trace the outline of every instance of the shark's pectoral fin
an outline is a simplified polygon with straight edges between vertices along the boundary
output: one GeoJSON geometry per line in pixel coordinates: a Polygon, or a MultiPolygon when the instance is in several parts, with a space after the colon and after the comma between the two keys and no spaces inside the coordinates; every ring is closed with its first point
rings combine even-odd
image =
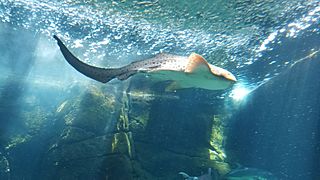
{"type": "Polygon", "coordinates": [[[189,61],[186,67],[185,72],[188,73],[194,73],[192,74],[201,73],[211,73],[209,65],[205,59],[201,56],[195,53],[193,53],[188,57],[189,61]]]}
{"type": "Polygon", "coordinates": [[[165,92],[171,92],[175,91],[179,89],[182,89],[184,87],[180,87],[182,86],[176,81],[171,82],[165,89],[165,92]]]}

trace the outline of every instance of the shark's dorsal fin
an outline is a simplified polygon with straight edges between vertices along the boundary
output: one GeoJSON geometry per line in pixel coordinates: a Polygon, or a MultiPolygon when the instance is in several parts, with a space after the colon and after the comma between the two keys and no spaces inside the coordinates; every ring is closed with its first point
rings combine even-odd
{"type": "Polygon", "coordinates": [[[205,59],[201,56],[199,54],[193,53],[188,57],[189,60],[185,70],[186,73],[194,73],[206,71],[208,72],[208,71],[212,73],[209,65],[205,59]]]}

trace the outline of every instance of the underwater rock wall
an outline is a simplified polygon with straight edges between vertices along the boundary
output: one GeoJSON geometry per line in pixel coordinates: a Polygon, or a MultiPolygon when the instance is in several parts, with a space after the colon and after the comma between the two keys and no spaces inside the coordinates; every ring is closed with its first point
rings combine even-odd
{"type": "Polygon", "coordinates": [[[133,170],[136,171],[136,179],[181,179],[182,177],[177,173],[182,171],[196,175],[200,175],[207,172],[209,167],[215,169],[221,174],[224,174],[229,171],[228,164],[224,162],[226,158],[223,149],[223,144],[224,132],[222,123],[222,119],[215,116],[219,113],[208,109],[200,103],[202,99],[190,98],[190,91],[185,94],[173,93],[166,93],[152,88],[154,84],[146,82],[140,79],[132,79],[132,84],[130,84],[125,101],[128,105],[127,110],[128,129],[132,138],[131,142],[132,146],[132,158],[134,161],[133,170]],[[147,84],[148,88],[142,87],[147,84]]]}
{"type": "Polygon", "coordinates": [[[146,91],[140,94],[132,89],[127,92],[118,90],[122,95],[116,93],[107,88],[92,87],[80,95],[61,103],[56,112],[56,136],[50,139],[51,143],[43,157],[41,168],[41,177],[48,179],[144,179],[180,179],[181,177],[178,173],[182,171],[197,175],[207,172],[208,167],[215,169],[223,175],[229,171],[228,164],[224,162],[225,158],[222,142],[223,134],[220,119],[213,115],[209,116],[198,109],[186,109],[185,104],[176,97],[167,99],[151,96],[144,98],[140,97],[152,92],[146,91]]]}
{"type": "Polygon", "coordinates": [[[81,94],[73,98],[70,98],[60,104],[56,112],[56,124],[55,122],[56,135],[51,138],[51,142],[47,150],[42,159],[41,174],[45,179],[102,179],[103,173],[103,162],[105,157],[114,154],[112,145],[114,130],[114,128],[109,128],[114,124],[117,102],[113,93],[107,95],[103,94],[101,90],[95,87],[91,87],[81,94]]]}
{"type": "Polygon", "coordinates": [[[168,99],[151,95],[147,98],[141,98],[140,94],[144,96],[149,92],[137,93],[133,90],[126,92],[120,88],[116,90],[109,85],[84,87],[80,85],[76,87],[84,90],[78,94],[69,95],[59,100],[53,112],[45,112],[44,115],[37,114],[36,108],[31,108],[30,112],[35,121],[28,124],[27,129],[35,126],[37,121],[43,121],[42,125],[37,126],[39,130],[32,134],[24,136],[18,133],[7,145],[7,154],[10,159],[10,174],[4,169],[7,165],[4,156],[1,162],[1,176],[5,179],[116,179],[147,179],[179,179],[183,178],[178,173],[182,171],[195,176],[206,173],[210,167],[223,174],[229,171],[228,164],[224,162],[226,158],[223,151],[223,129],[219,117],[196,108],[186,108],[186,102],[175,96],[168,99]]]}
{"type": "Polygon", "coordinates": [[[293,65],[289,69],[260,87],[251,94],[241,108],[233,117],[233,121],[232,128],[229,132],[227,148],[228,154],[244,166],[264,169],[274,173],[278,178],[291,180],[310,179],[318,179],[320,170],[320,149],[319,145],[320,131],[319,121],[320,113],[319,109],[320,97],[320,60],[319,56],[311,56],[293,65]]]}

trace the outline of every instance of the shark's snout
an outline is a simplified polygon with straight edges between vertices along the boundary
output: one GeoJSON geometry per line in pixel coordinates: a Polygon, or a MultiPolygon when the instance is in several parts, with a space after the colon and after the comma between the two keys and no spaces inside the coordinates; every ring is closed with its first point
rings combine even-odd
{"type": "Polygon", "coordinates": [[[235,82],[237,82],[237,79],[236,78],[232,73],[228,72],[222,75],[224,76],[224,77],[229,80],[235,82]]]}

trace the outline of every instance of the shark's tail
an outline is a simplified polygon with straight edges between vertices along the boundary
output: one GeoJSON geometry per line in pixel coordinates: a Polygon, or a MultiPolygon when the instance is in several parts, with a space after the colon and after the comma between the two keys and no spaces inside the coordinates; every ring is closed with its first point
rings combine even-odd
{"type": "Polygon", "coordinates": [[[92,66],[81,61],[71,53],[58,37],[55,34],[53,37],[57,40],[58,44],[63,55],[68,63],[72,66],[78,71],[88,77],[103,83],[106,83],[111,80],[115,78],[122,80],[126,79],[135,73],[136,72],[129,72],[125,71],[125,68],[111,68],[109,69],[92,66]]]}

